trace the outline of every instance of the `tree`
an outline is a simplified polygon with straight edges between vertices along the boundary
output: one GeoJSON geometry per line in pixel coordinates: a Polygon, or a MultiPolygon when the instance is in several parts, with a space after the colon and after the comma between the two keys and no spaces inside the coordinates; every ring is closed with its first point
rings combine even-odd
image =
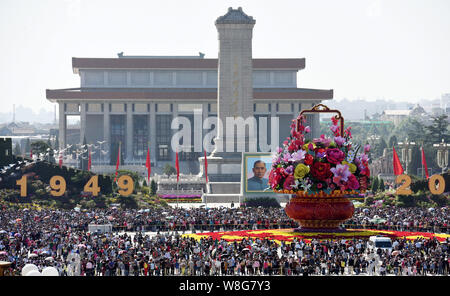
{"type": "Polygon", "coordinates": [[[388,144],[390,149],[393,149],[391,148],[398,145],[398,141],[396,136],[394,135],[392,135],[389,140],[389,143],[388,144]]]}
{"type": "Polygon", "coordinates": [[[151,191],[150,189],[151,196],[152,195],[156,195],[157,189],[157,184],[154,179],[153,181],[152,179],[150,186],[151,191]]]}
{"type": "Polygon", "coordinates": [[[372,186],[371,189],[373,193],[376,193],[378,190],[379,186],[378,177],[374,177],[372,182],[372,186]]]}
{"type": "Polygon", "coordinates": [[[378,190],[384,192],[385,190],[385,186],[384,181],[381,177],[379,180],[379,186],[378,190]]]}
{"type": "Polygon", "coordinates": [[[448,116],[444,114],[443,115],[432,117],[433,121],[431,125],[430,125],[425,128],[427,132],[427,137],[428,142],[433,143],[440,143],[443,138],[444,142],[447,142],[450,140],[450,137],[448,129],[448,120],[447,122],[448,116]]]}
{"type": "Polygon", "coordinates": [[[412,148],[411,159],[408,165],[408,170],[407,174],[412,175],[417,175],[417,169],[421,167],[422,164],[421,159],[421,152],[418,145],[414,145],[412,148]]]}
{"type": "Polygon", "coordinates": [[[43,141],[40,140],[32,143],[31,144],[31,148],[33,152],[33,154],[37,154],[38,155],[42,153],[43,154],[44,154],[48,153],[48,149],[51,149],[47,143],[43,141]]]}
{"type": "Polygon", "coordinates": [[[22,154],[21,151],[19,143],[16,143],[13,153],[14,155],[18,156],[22,154]]]}
{"type": "Polygon", "coordinates": [[[59,142],[58,137],[55,137],[54,149],[60,150],[59,149],[59,142]]]}
{"type": "Polygon", "coordinates": [[[164,173],[165,174],[169,176],[177,173],[176,169],[169,164],[166,164],[163,171],[164,173]]]}
{"type": "Polygon", "coordinates": [[[27,138],[24,146],[24,152],[26,156],[29,156],[30,151],[31,147],[31,143],[29,138],[27,138]]]}

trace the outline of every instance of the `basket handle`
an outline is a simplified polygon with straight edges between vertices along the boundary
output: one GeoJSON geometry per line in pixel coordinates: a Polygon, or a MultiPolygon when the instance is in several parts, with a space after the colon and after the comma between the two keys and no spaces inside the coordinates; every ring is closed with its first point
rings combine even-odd
{"type": "Polygon", "coordinates": [[[296,124],[297,131],[298,133],[301,122],[300,121],[300,117],[305,113],[336,113],[338,114],[333,117],[336,119],[340,121],[340,136],[344,136],[344,119],[341,114],[340,110],[331,109],[325,105],[321,104],[318,104],[314,106],[313,105],[312,109],[306,109],[301,111],[298,118],[296,120],[297,126],[296,124]]]}

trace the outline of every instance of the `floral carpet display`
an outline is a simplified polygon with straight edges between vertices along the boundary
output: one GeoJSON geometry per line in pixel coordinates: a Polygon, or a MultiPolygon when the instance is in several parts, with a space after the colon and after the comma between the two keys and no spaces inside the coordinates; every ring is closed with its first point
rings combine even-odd
{"type": "Polygon", "coordinates": [[[279,244],[282,241],[293,241],[295,238],[304,240],[309,243],[311,239],[346,239],[350,240],[354,239],[367,239],[371,236],[381,235],[393,238],[405,238],[408,240],[413,240],[420,238],[430,239],[435,238],[439,241],[442,242],[449,238],[450,238],[450,234],[443,234],[423,232],[390,231],[384,230],[362,229],[351,229],[341,232],[298,232],[294,229],[270,229],[266,230],[231,231],[225,232],[209,232],[194,234],[185,234],[184,237],[190,237],[198,240],[211,237],[213,239],[229,241],[239,241],[250,238],[255,239],[268,239],[273,240],[279,244]]]}
{"type": "Polygon", "coordinates": [[[344,120],[338,110],[331,110],[325,106],[321,104],[315,106],[310,110],[303,110],[291,126],[291,135],[275,153],[269,178],[269,184],[274,192],[294,195],[286,206],[286,212],[289,217],[299,222],[303,229],[327,231],[331,230],[338,231],[340,224],[351,218],[354,212],[354,206],[346,196],[364,193],[368,187],[370,174],[367,154],[370,149],[370,145],[352,145],[350,127],[344,130],[344,120]],[[332,124],[330,128],[333,133],[333,138],[322,135],[318,138],[310,140],[305,136],[310,132],[310,127],[304,125],[306,121],[304,113],[318,113],[321,112],[329,113],[334,112],[339,114],[331,118],[332,124]]]}
{"type": "Polygon", "coordinates": [[[202,196],[197,194],[187,194],[183,195],[169,194],[162,194],[157,196],[169,203],[177,203],[175,202],[184,203],[182,202],[189,203],[194,203],[198,202],[198,203],[202,202],[202,196]]]}

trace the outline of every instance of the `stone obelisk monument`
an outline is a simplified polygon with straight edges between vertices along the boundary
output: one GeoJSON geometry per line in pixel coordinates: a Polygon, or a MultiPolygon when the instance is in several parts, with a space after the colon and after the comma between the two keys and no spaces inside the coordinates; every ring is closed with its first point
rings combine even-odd
{"type": "MultiPolygon", "coordinates": [[[[241,166],[242,152],[256,151],[256,139],[248,136],[257,129],[253,116],[253,78],[252,55],[252,36],[255,20],[243,12],[241,7],[234,9],[230,7],[227,13],[216,20],[215,24],[218,31],[219,46],[218,61],[218,94],[217,103],[218,123],[216,127],[217,135],[215,141],[215,149],[208,158],[208,176],[211,181],[218,181],[239,182],[241,177],[241,166]],[[248,124],[246,129],[244,122],[248,124]]],[[[200,158],[202,169],[204,160],[200,158]]]]}

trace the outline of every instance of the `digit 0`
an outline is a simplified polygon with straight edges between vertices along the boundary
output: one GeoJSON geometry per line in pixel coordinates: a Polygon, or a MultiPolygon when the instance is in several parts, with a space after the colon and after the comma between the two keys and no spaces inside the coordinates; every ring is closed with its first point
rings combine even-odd
{"type": "Polygon", "coordinates": [[[65,193],[66,189],[66,182],[64,178],[62,176],[56,175],[51,178],[49,184],[50,182],[50,187],[55,190],[52,190],[50,191],[51,195],[57,197],[61,196],[65,193]]]}
{"type": "Polygon", "coordinates": [[[134,184],[133,180],[130,176],[124,175],[118,178],[118,186],[120,189],[118,190],[119,194],[126,197],[132,194],[132,193],[134,189],[134,184]]]}
{"type": "Polygon", "coordinates": [[[401,195],[408,195],[412,194],[411,188],[410,190],[409,187],[411,183],[411,177],[405,174],[401,174],[403,175],[398,175],[395,180],[396,184],[401,184],[402,185],[397,189],[396,194],[401,195]],[[402,182],[402,181],[404,181],[403,185],[402,182]]]}
{"type": "Polygon", "coordinates": [[[431,193],[436,195],[441,194],[444,192],[446,186],[445,181],[445,179],[440,175],[434,175],[430,177],[428,184],[429,189],[431,193]],[[436,185],[436,181],[438,182],[437,187],[436,185]]]}

